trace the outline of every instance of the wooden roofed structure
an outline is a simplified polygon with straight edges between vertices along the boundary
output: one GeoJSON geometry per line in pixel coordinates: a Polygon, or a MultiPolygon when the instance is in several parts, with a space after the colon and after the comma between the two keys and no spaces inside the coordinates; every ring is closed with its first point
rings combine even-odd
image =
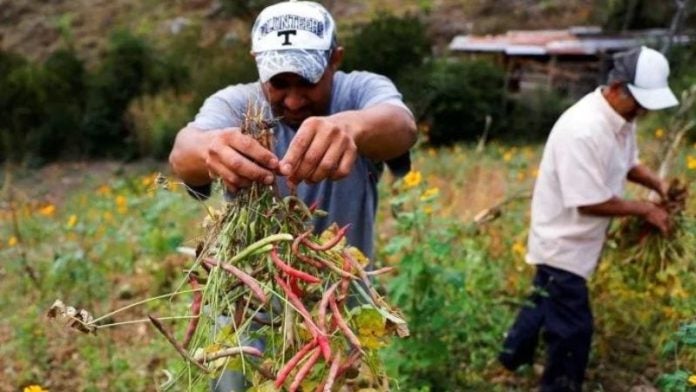
{"type": "MultiPolygon", "coordinates": [[[[659,29],[610,34],[605,34],[599,26],[579,26],[557,30],[514,30],[498,35],[462,35],[454,37],[449,46],[450,52],[465,56],[489,56],[506,69],[506,91],[513,93],[542,88],[557,90],[562,93],[577,97],[584,95],[598,85],[604,83],[611,64],[611,57],[613,53],[644,45],[659,48],[665,40],[669,38],[668,31],[659,29]]],[[[674,38],[674,44],[685,44],[693,41],[693,36],[681,35],[674,38]]]]}

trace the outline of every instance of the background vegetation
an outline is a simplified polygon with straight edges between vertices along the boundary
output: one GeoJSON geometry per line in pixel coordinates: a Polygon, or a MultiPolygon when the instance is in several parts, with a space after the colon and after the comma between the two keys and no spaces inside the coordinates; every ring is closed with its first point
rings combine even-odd
{"type": "MultiPolygon", "coordinates": [[[[177,245],[194,245],[206,210],[171,179],[167,190],[155,183],[177,130],[191,119],[207,95],[227,85],[255,80],[256,71],[248,50],[248,27],[254,16],[269,1],[181,1],[173,5],[124,1],[107,4],[86,18],[63,2],[13,2],[0,13],[0,21],[28,20],[41,6],[60,11],[48,31],[56,31],[50,44],[33,42],[35,34],[0,54],[0,159],[5,167],[0,206],[0,290],[0,391],[13,391],[35,383],[51,390],[151,390],[178,361],[175,352],[144,323],[103,330],[95,336],[76,335],[42,317],[56,297],[101,314],[139,299],[169,292],[178,281],[187,259],[175,253],[177,245]],[[92,24],[95,20],[112,27],[110,34],[92,24]],[[168,21],[163,30],[155,21],[168,21]]],[[[398,274],[381,282],[409,318],[413,338],[392,343],[383,353],[395,386],[408,391],[473,390],[530,390],[537,380],[532,368],[514,376],[502,371],[494,359],[504,333],[528,289],[532,270],[523,262],[529,209],[527,195],[532,187],[544,139],[556,117],[573,101],[555,92],[541,90],[516,101],[505,98],[503,72],[492,62],[448,57],[442,46],[454,31],[497,32],[515,28],[597,23],[613,29],[669,26],[673,4],[631,0],[599,1],[487,1],[403,1],[374,2],[324,2],[338,12],[342,42],[348,50],[344,70],[364,69],[382,72],[395,80],[420,122],[422,143],[414,151],[414,172],[399,182],[387,176],[382,180],[377,263],[399,266],[398,274]],[[477,212],[498,205],[501,216],[483,225],[473,222],[477,212]],[[491,141],[476,147],[485,131],[491,141]]],[[[655,276],[644,276],[619,248],[609,250],[592,284],[597,329],[588,377],[589,390],[614,391],[657,387],[667,391],[687,391],[696,384],[696,324],[695,241],[693,236],[680,238],[692,252],[655,276]]],[[[641,126],[642,155],[647,162],[656,163],[674,111],[649,116],[641,126]]],[[[673,85],[679,92],[696,83],[696,46],[672,49],[673,85]]],[[[672,173],[693,185],[696,174],[696,145],[693,137],[680,151],[672,173]]],[[[190,301],[182,297],[167,304],[113,317],[113,323],[142,318],[146,312],[174,313],[190,301]]],[[[23,31],[22,23],[4,39],[10,42],[23,31]]],[[[695,206],[692,196],[688,211],[693,218],[695,206]]],[[[645,195],[631,187],[633,197],[645,195]]]]}

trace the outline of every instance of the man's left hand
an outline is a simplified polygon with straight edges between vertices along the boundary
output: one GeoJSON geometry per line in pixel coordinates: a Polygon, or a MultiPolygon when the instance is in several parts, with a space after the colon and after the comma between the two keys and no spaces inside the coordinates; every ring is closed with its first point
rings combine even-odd
{"type": "Polygon", "coordinates": [[[303,122],[290,144],[288,150],[280,163],[280,170],[281,174],[288,177],[288,181],[294,184],[298,184],[303,181],[310,183],[317,183],[325,179],[338,180],[347,176],[350,172],[357,157],[357,147],[352,135],[348,126],[333,121],[328,117],[310,117],[303,122]]]}

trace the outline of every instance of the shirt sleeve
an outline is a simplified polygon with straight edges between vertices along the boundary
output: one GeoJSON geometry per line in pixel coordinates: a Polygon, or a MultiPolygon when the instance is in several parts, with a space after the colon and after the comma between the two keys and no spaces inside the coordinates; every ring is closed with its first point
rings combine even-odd
{"type": "Polygon", "coordinates": [[[405,104],[401,95],[391,80],[384,76],[367,72],[353,72],[355,80],[351,83],[350,94],[357,109],[363,109],[377,104],[386,103],[401,107],[407,111],[412,115],[411,111],[405,104]]]}
{"type": "Polygon", "coordinates": [[[218,91],[206,99],[193,121],[187,125],[204,130],[208,130],[241,126],[243,119],[241,108],[246,106],[248,99],[242,90],[234,86],[231,86],[218,91]]]}
{"type": "Polygon", "coordinates": [[[556,142],[554,153],[558,178],[562,195],[563,205],[568,208],[591,205],[601,203],[613,197],[613,193],[607,185],[606,157],[603,156],[605,151],[600,144],[591,138],[579,136],[556,142]]]}

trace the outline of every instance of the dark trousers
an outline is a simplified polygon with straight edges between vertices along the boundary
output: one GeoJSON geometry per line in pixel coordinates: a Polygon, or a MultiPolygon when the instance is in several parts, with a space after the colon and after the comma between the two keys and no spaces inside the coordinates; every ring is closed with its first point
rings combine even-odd
{"type": "Polygon", "coordinates": [[[540,332],[546,345],[547,355],[545,367],[540,386],[542,392],[581,391],[585,372],[587,366],[593,329],[593,319],[590,307],[587,287],[585,279],[572,273],[545,265],[539,265],[533,282],[534,291],[520,311],[513,325],[509,331],[498,359],[508,370],[514,370],[524,364],[532,364],[540,332]]]}

